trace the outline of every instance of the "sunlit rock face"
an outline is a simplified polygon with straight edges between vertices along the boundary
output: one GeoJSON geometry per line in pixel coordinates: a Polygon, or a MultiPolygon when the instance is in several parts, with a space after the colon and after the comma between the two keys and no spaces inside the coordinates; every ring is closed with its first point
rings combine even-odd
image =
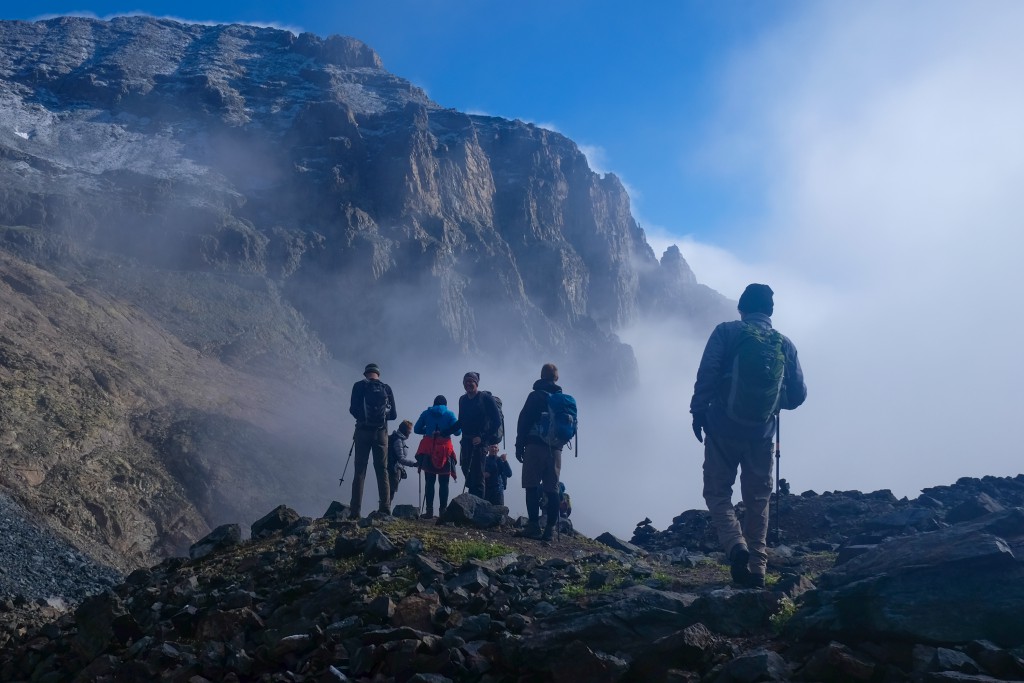
{"type": "Polygon", "coordinates": [[[105,22],[71,17],[32,23],[4,22],[0,63],[5,196],[1,221],[59,234],[79,245],[128,256],[152,267],[260,275],[270,281],[336,356],[390,353],[381,344],[400,344],[408,326],[436,352],[496,353],[496,347],[574,355],[601,368],[601,377],[622,385],[632,382],[635,362],[613,333],[654,303],[663,310],[720,317],[723,300],[702,290],[693,277],[679,277],[677,262],[660,265],[630,213],[628,196],[615,176],[594,174],[576,145],[563,136],[522,122],[467,114],[440,107],[415,86],[385,71],[376,52],[358,40],[243,26],[201,26],[131,16],[105,22]],[[350,321],[373,316],[380,322],[372,339],[352,332],[350,321]]]}
{"type": "Polygon", "coordinates": [[[293,441],[318,432],[271,414],[283,397],[314,395],[302,382],[325,375],[324,364],[336,359],[349,368],[387,359],[392,372],[460,358],[499,363],[549,358],[573,370],[573,386],[618,389],[636,382],[636,359],[615,332],[647,316],[678,318],[703,329],[731,315],[727,300],[697,283],[678,251],[658,260],[630,212],[628,196],[615,176],[595,174],[573,141],[535,125],[444,109],[418,88],[385,70],[376,52],[358,40],[236,25],[203,26],[137,16],[103,21],[82,18],[0,23],[0,243],[6,268],[0,296],[14,312],[0,347],[17,408],[2,416],[13,434],[0,476],[24,488],[23,502],[54,516],[60,526],[125,556],[144,557],[185,547],[210,525],[280,502],[275,494],[309,489],[278,447],[326,458],[325,448],[293,441]]]}

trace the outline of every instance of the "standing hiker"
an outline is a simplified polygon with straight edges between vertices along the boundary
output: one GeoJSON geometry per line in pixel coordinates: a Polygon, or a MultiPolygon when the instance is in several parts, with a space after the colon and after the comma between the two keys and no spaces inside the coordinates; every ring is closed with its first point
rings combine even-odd
{"type": "Polygon", "coordinates": [[[576,401],[564,393],[556,383],[559,377],[557,367],[550,362],[542,366],[540,379],[533,384],[533,391],[529,394],[519,415],[515,448],[516,457],[522,464],[522,485],[525,491],[528,522],[521,535],[550,541],[557,526],[559,515],[558,485],[560,473],[562,448],[576,433],[576,401]],[[541,491],[547,494],[546,525],[542,535],[539,523],[541,491]]]}
{"type": "Polygon", "coordinates": [[[417,467],[424,472],[426,488],[425,493],[426,511],[420,516],[425,519],[432,519],[434,510],[434,485],[437,481],[439,500],[439,515],[444,513],[448,503],[450,479],[456,479],[455,469],[456,459],[450,436],[459,436],[461,432],[456,426],[456,416],[447,406],[446,396],[438,395],[434,400],[432,406],[421,413],[413,429],[414,433],[424,435],[416,452],[417,467]]]}
{"type": "Polygon", "coordinates": [[[408,477],[404,466],[416,467],[417,463],[407,458],[407,446],[406,441],[412,431],[413,423],[405,419],[393,433],[389,436],[387,465],[390,494],[390,501],[394,501],[398,486],[401,480],[408,477]]]}
{"type": "Polygon", "coordinates": [[[376,477],[379,497],[378,510],[385,514],[390,514],[390,490],[387,468],[387,456],[388,442],[387,421],[397,419],[397,412],[391,387],[380,381],[380,368],[372,363],[364,368],[364,379],[355,383],[352,389],[349,412],[356,420],[354,438],[355,472],[353,477],[350,515],[354,520],[360,516],[364,482],[371,450],[373,455],[373,464],[376,477]]]}
{"type": "Polygon", "coordinates": [[[463,384],[466,393],[459,400],[458,426],[462,431],[459,457],[462,470],[466,478],[469,494],[484,498],[484,467],[486,455],[489,445],[501,443],[503,430],[501,409],[494,396],[489,392],[479,390],[480,375],[476,372],[468,372],[464,375],[463,384]]]}
{"type": "Polygon", "coordinates": [[[738,585],[763,588],[767,563],[766,544],[772,483],[773,436],[779,409],[795,409],[806,399],[806,388],[796,349],[790,340],[772,328],[773,292],[769,286],[755,283],[747,286],[738,302],[740,320],[718,324],[709,338],[699,366],[690,407],[695,435],[705,446],[703,494],[721,543],[729,559],[732,578],[738,585]],[[740,472],[741,492],[745,510],[742,529],[737,519],[732,501],[732,494],[738,468],[740,472]]]}
{"type": "Polygon", "coordinates": [[[506,487],[508,478],[513,475],[505,453],[499,454],[498,444],[489,446],[484,468],[485,488],[485,497],[487,501],[495,505],[504,505],[504,491],[506,487]]]}

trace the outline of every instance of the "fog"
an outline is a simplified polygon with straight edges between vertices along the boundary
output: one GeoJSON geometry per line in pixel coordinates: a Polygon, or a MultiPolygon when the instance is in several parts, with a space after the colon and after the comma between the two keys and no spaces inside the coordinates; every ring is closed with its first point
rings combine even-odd
{"type": "MultiPolygon", "coordinates": [[[[713,133],[695,158],[718,159],[722,182],[752,183],[762,191],[766,213],[727,246],[656,231],[655,250],[675,240],[700,280],[735,299],[747,282],[768,282],[776,291],[775,325],[797,344],[810,392],[804,408],[783,414],[782,471],[796,491],[890,488],[897,496],[916,496],[922,487],[952,483],[961,476],[1014,475],[1022,471],[1016,427],[1024,374],[1017,302],[1024,283],[1019,264],[1024,178],[1024,93],[1019,84],[1024,52],[1017,30],[1024,20],[1024,5],[870,4],[808,5],[807,15],[735,58],[727,75],[713,133]]],[[[696,369],[689,345],[673,353],[657,347],[639,349],[643,366],[676,362],[696,369]]],[[[696,441],[685,436],[673,455],[696,461],[696,441]]]]}
{"type": "MultiPolygon", "coordinates": [[[[722,231],[721,243],[646,226],[656,253],[677,242],[700,281],[735,299],[748,282],[768,282],[776,292],[775,326],[796,343],[810,390],[805,406],[783,413],[781,471],[795,492],[889,488],[898,496],[915,497],[924,487],[954,483],[960,476],[1011,476],[1023,471],[1015,428],[1024,378],[1017,300],[1024,284],[1018,261],[1024,242],[1019,224],[1024,211],[1024,90],[1019,85],[1024,49],[1015,29],[1024,24],[1021,5],[870,4],[807,5],[804,15],[735,56],[723,73],[719,110],[712,114],[705,148],[686,151],[685,163],[703,165],[723,183],[761,194],[764,211],[755,220],[722,231]]],[[[592,536],[606,530],[628,538],[636,522],[648,516],[662,529],[681,511],[700,507],[702,447],[691,433],[688,406],[697,365],[709,330],[688,330],[666,324],[641,324],[620,333],[637,351],[641,383],[635,394],[612,397],[580,395],[580,454],[563,458],[563,478],[573,497],[576,526],[592,536]]],[[[534,365],[506,374],[481,366],[482,386],[503,396],[507,421],[512,423],[542,362],[560,358],[537,358],[534,365]]],[[[420,390],[422,409],[438,391],[455,404],[462,372],[454,372],[447,389],[420,390]]],[[[524,511],[517,463],[505,497],[514,515],[524,511]]],[[[563,388],[573,394],[573,375],[563,370],[563,388]]],[[[408,481],[398,499],[415,492],[408,481]]]]}

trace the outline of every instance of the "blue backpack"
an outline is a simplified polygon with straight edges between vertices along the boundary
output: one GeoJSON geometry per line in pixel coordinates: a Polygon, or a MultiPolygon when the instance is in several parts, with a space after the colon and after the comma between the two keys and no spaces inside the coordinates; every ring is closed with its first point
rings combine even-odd
{"type": "Polygon", "coordinates": [[[563,393],[554,393],[544,392],[547,396],[547,411],[543,412],[540,419],[530,432],[539,437],[552,448],[560,449],[576,436],[578,423],[576,400],[570,395],[563,393]]]}

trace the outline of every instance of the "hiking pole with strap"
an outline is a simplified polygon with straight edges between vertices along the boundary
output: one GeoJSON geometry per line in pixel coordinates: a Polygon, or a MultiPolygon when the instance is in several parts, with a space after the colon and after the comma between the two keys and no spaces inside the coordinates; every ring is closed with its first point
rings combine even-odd
{"type": "Polygon", "coordinates": [[[352,444],[350,448],[344,469],[341,477],[339,481],[339,487],[344,483],[344,478],[346,473],[354,451],[354,443],[355,439],[353,438],[352,444]]]}
{"type": "Polygon", "coordinates": [[[776,463],[776,497],[775,526],[774,535],[776,547],[781,544],[780,511],[781,502],[780,469],[781,452],[780,435],[780,414],[776,413],[775,417],[776,429],[775,449],[776,463]]]}

